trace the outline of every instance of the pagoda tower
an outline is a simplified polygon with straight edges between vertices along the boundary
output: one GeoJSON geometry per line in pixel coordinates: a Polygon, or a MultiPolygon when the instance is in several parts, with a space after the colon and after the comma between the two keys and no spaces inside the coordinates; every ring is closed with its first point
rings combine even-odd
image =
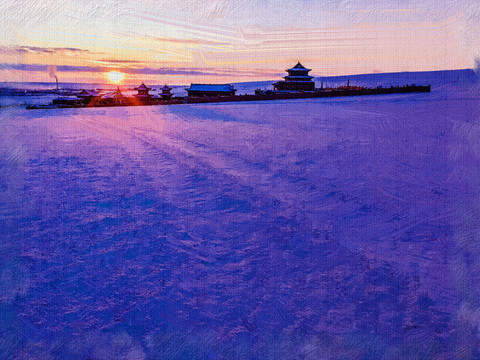
{"type": "Polygon", "coordinates": [[[117,89],[114,94],[114,99],[115,103],[119,104],[123,104],[125,103],[125,99],[118,86],[117,85],[117,89]]]}
{"type": "Polygon", "coordinates": [[[171,92],[172,88],[167,85],[165,85],[161,88],[162,92],[160,95],[163,101],[164,100],[170,100],[172,98],[173,94],[171,92]]]}
{"type": "Polygon", "coordinates": [[[138,87],[133,89],[136,90],[137,90],[138,93],[134,95],[134,97],[143,102],[149,102],[153,96],[154,95],[148,93],[152,89],[148,87],[143,83],[138,87]]]}
{"type": "Polygon", "coordinates": [[[305,68],[299,61],[293,68],[287,69],[288,75],[284,77],[285,81],[279,81],[273,84],[275,91],[315,91],[315,84],[313,80],[314,77],[307,75],[311,69],[305,68]]]}

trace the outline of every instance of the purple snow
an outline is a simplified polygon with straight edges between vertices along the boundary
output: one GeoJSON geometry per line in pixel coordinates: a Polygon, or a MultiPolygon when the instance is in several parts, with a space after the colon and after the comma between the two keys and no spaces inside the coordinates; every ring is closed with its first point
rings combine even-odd
{"type": "Polygon", "coordinates": [[[469,80],[450,82],[432,78],[432,93],[320,99],[166,106],[45,110],[0,109],[0,287],[0,353],[4,359],[441,359],[479,357],[480,334],[480,154],[479,91],[473,75],[469,80]]]}

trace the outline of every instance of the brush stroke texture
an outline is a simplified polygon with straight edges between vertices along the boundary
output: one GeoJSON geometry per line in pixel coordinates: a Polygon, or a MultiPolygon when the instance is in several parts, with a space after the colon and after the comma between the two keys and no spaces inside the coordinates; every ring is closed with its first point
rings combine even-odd
{"type": "MultiPolygon", "coordinates": [[[[433,93],[335,99],[320,99],[250,103],[26,111],[13,108],[0,110],[0,120],[4,130],[0,135],[0,225],[3,240],[0,244],[0,330],[3,335],[0,350],[5,359],[248,359],[339,359],[449,359],[478,357],[480,266],[478,258],[480,167],[479,87],[474,72],[449,72],[433,77],[433,93]]],[[[428,76],[406,77],[410,81],[428,81],[428,76]]]]}

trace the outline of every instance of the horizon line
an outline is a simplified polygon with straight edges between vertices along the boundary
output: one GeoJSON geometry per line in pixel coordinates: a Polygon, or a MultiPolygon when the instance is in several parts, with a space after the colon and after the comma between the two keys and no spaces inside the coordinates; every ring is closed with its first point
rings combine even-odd
{"type": "MultiPolygon", "coordinates": [[[[473,68],[463,68],[459,69],[454,69],[432,70],[409,71],[389,72],[380,72],[364,73],[356,74],[334,75],[314,76],[314,79],[327,78],[354,77],[368,75],[384,75],[393,74],[416,73],[450,72],[457,71],[465,71],[470,70],[477,74],[477,70],[473,68]]],[[[63,83],[78,84],[93,84],[115,86],[131,86],[126,84],[116,84],[105,82],[87,82],[67,81],[63,83]]],[[[15,83],[44,84],[55,84],[57,81],[0,81],[0,83],[6,84],[15,83]]],[[[231,84],[258,83],[273,81],[278,81],[275,79],[266,80],[231,82],[231,84]]],[[[147,82],[154,85],[160,85],[165,82],[161,82],[155,83],[151,81],[145,80],[137,80],[143,82],[147,82]]],[[[187,86],[191,84],[169,84],[172,86],[187,86]]],[[[133,79],[130,83],[137,83],[133,79]]],[[[60,85],[63,82],[59,81],[60,85]]],[[[226,84],[223,81],[222,84],[226,84]]]]}

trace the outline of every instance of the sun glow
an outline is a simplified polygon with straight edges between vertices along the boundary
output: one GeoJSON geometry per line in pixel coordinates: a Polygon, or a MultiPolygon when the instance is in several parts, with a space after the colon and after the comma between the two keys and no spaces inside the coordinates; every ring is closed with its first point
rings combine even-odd
{"type": "Polygon", "coordinates": [[[112,83],[117,84],[121,82],[124,78],[125,74],[117,71],[111,71],[106,74],[107,77],[112,83]]]}

